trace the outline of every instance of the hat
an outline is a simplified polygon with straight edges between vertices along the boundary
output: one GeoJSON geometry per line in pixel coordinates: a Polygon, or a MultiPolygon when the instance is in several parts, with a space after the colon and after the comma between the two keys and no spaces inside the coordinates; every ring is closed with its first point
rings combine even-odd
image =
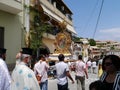
{"type": "Polygon", "coordinates": [[[0,54],[5,54],[6,53],[6,49],[4,48],[0,48],[0,54]]]}
{"type": "Polygon", "coordinates": [[[32,51],[34,51],[30,48],[22,48],[22,54],[25,54],[32,55],[32,51]]]}

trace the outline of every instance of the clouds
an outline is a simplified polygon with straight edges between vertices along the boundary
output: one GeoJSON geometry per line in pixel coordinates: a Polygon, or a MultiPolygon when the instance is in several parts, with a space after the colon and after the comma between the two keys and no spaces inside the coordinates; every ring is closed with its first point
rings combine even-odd
{"type": "Polygon", "coordinates": [[[95,39],[100,40],[109,40],[116,41],[120,41],[120,28],[113,28],[111,29],[107,29],[99,30],[96,34],[96,35],[95,39]]]}

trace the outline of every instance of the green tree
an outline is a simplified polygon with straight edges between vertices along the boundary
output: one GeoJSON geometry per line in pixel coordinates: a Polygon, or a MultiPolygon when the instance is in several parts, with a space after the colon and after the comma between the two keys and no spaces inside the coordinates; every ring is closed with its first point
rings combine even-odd
{"type": "Polygon", "coordinates": [[[113,46],[111,46],[110,49],[113,50],[116,48],[113,46]]]}
{"type": "Polygon", "coordinates": [[[97,45],[96,44],[95,40],[94,39],[90,39],[88,40],[90,45],[93,46],[97,45]]]}
{"type": "Polygon", "coordinates": [[[45,16],[43,12],[40,12],[39,7],[40,6],[36,6],[34,7],[30,7],[30,25],[31,23],[30,27],[31,25],[30,32],[30,48],[31,48],[35,51],[33,52],[35,56],[36,55],[38,50],[39,49],[43,47],[44,48],[45,48],[43,42],[42,41],[44,32],[45,33],[52,32],[53,26],[52,25],[48,23],[49,19],[49,17],[45,18],[44,19],[45,16]]]}
{"type": "Polygon", "coordinates": [[[48,25],[50,24],[44,23],[40,23],[40,26],[34,28],[34,30],[31,30],[31,42],[30,47],[36,49],[43,45],[42,38],[43,38],[43,34],[49,32],[47,31],[52,31],[52,26],[48,25]]]}

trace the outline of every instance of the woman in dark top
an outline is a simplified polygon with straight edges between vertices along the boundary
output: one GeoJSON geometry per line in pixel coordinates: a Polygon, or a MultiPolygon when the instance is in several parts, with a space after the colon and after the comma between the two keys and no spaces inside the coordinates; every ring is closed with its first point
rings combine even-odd
{"type": "Polygon", "coordinates": [[[102,64],[102,68],[104,72],[101,77],[100,80],[105,84],[106,88],[106,90],[120,90],[120,58],[118,56],[114,55],[110,55],[106,56],[103,60],[102,64]]]}

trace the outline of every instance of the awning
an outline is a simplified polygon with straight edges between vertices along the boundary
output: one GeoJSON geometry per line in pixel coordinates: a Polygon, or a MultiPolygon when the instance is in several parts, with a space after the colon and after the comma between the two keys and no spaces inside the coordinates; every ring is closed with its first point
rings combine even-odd
{"type": "MultiPolygon", "coordinates": [[[[63,19],[56,15],[56,14],[49,10],[43,5],[40,6],[42,7],[44,12],[54,18],[60,22],[63,22],[63,19]]],[[[71,32],[75,34],[76,34],[76,32],[73,26],[72,26],[68,24],[67,23],[67,27],[66,28],[71,32]]]]}
{"type": "Polygon", "coordinates": [[[49,15],[53,17],[59,21],[62,22],[63,20],[51,11],[47,9],[44,5],[41,5],[41,7],[42,7],[44,12],[49,15]]]}
{"type": "Polygon", "coordinates": [[[67,27],[68,30],[75,34],[77,34],[74,28],[75,27],[73,27],[68,24],[67,27]]]}

